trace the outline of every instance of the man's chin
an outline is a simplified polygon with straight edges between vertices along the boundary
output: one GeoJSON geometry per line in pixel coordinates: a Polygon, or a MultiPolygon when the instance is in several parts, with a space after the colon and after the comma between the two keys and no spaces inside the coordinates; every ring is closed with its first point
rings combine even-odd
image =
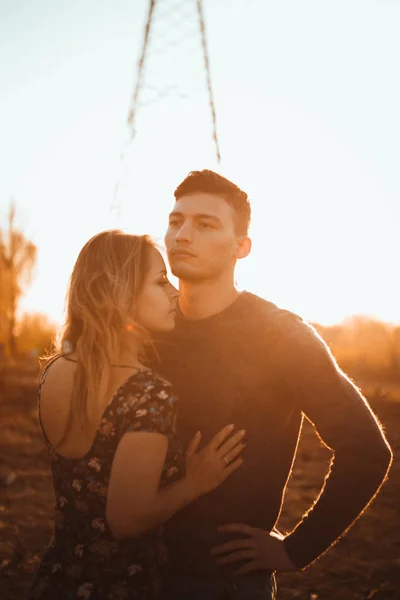
{"type": "Polygon", "coordinates": [[[193,282],[200,281],[204,278],[199,273],[180,265],[171,265],[171,273],[181,281],[188,282],[193,282]]]}

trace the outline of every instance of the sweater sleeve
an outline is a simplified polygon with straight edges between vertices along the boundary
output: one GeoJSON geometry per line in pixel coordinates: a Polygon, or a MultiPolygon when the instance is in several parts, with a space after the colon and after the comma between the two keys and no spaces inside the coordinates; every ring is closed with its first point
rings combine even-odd
{"type": "Polygon", "coordinates": [[[364,397],[346,375],[341,371],[327,346],[315,330],[294,314],[289,319],[290,324],[280,344],[279,360],[281,376],[292,401],[314,425],[323,443],[331,449],[333,454],[329,470],[319,497],[292,532],[284,540],[286,550],[293,563],[300,568],[306,567],[323,553],[347,530],[374,497],[387,475],[392,459],[392,454],[381,427],[364,397]]]}

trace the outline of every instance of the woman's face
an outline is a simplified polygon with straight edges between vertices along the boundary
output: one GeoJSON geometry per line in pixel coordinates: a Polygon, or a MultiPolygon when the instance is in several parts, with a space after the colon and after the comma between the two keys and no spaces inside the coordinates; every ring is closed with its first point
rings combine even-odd
{"type": "Polygon", "coordinates": [[[149,267],[147,271],[142,289],[137,300],[137,308],[136,317],[139,323],[147,329],[151,331],[169,331],[173,329],[175,325],[176,304],[178,293],[177,291],[168,280],[165,264],[161,254],[154,248],[150,248],[149,267]]]}

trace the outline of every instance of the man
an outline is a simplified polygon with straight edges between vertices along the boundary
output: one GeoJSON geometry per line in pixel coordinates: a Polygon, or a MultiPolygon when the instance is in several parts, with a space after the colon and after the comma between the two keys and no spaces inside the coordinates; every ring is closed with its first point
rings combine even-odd
{"type": "Polygon", "coordinates": [[[185,445],[199,429],[205,444],[222,426],[231,423],[247,431],[244,465],[216,490],[184,509],[171,520],[167,527],[172,565],[173,589],[170,594],[176,600],[231,598],[275,598],[273,571],[303,569],[323,553],[345,532],[374,496],[385,478],[391,462],[391,452],[380,426],[362,395],[338,367],[328,348],[313,328],[299,317],[247,292],[238,293],[234,284],[235,262],[247,256],[252,248],[249,237],[250,207],[247,194],[214,171],[192,171],[177,188],[165,240],[171,270],[180,280],[179,309],[175,331],[158,340],[159,369],[174,385],[180,400],[178,431],[185,445]],[[333,459],[322,493],[295,529],[285,538],[273,530],[280,512],[283,495],[296,451],[304,414],[314,424],[323,442],[332,450],[333,459]]]}

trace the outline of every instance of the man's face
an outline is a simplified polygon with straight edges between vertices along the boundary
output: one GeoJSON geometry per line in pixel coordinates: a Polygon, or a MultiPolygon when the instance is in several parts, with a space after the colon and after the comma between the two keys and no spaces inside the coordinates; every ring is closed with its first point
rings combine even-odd
{"type": "Polygon", "coordinates": [[[180,279],[190,281],[215,280],[224,272],[234,269],[240,239],[235,232],[234,210],[222,197],[201,193],[181,197],[177,200],[169,217],[169,224],[165,238],[165,242],[172,273],[180,279]]]}

